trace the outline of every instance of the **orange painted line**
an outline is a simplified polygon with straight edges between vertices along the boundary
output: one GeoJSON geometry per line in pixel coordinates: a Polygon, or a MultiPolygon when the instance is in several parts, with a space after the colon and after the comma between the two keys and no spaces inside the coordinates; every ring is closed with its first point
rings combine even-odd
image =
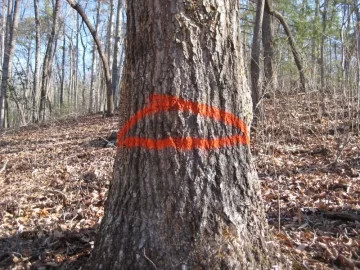
{"type": "Polygon", "coordinates": [[[150,105],[136,113],[128,121],[118,133],[118,147],[124,146],[129,147],[139,147],[157,150],[170,147],[183,150],[190,150],[196,148],[207,150],[219,148],[239,144],[250,144],[250,140],[248,130],[246,124],[233,114],[212,106],[207,105],[186,100],[176,97],[165,95],[155,94],[150,97],[150,105]],[[148,115],[165,111],[187,111],[217,120],[238,128],[244,135],[234,135],[230,137],[211,139],[189,137],[181,138],[177,138],[169,137],[165,139],[154,139],[135,137],[130,137],[124,138],[131,128],[139,121],[148,115]]]}

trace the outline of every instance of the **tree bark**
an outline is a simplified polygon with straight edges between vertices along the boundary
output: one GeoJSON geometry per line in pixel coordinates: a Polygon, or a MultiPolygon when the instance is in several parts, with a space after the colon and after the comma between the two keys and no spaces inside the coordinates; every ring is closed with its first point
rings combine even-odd
{"type": "Polygon", "coordinates": [[[241,49],[238,2],[234,0],[194,1],[128,0],[125,86],[122,90],[120,113],[121,129],[118,134],[118,149],[114,170],[114,175],[103,219],[92,256],[86,269],[271,269],[277,260],[274,256],[276,249],[268,247],[265,217],[260,197],[260,187],[251,159],[248,131],[252,116],[251,94],[246,81],[241,49]]]}
{"type": "Polygon", "coordinates": [[[305,75],[303,69],[302,62],[300,56],[300,55],[297,50],[295,41],[291,33],[290,27],[289,27],[284,18],[281,14],[273,9],[269,1],[270,0],[265,0],[267,8],[272,15],[277,18],[283,27],[286,34],[287,35],[289,44],[291,48],[295,63],[297,67],[299,73],[300,79],[301,90],[304,91],[306,90],[306,84],[305,75]]]}
{"type": "Polygon", "coordinates": [[[12,75],[12,65],[15,47],[18,25],[20,0],[15,0],[13,9],[12,6],[12,1],[10,0],[8,7],[8,11],[6,27],[5,50],[3,63],[2,68],[2,76],[0,94],[0,129],[5,128],[6,126],[6,118],[7,96],[7,89],[10,79],[12,75]]]}
{"type": "Polygon", "coordinates": [[[251,56],[251,77],[252,93],[252,97],[254,117],[253,125],[256,125],[257,120],[260,116],[260,111],[261,93],[260,70],[260,61],[261,35],[261,31],[263,22],[263,18],[264,10],[265,0],[257,0],[257,9],[256,13],[254,29],[252,45],[251,56]]]}
{"type": "Polygon", "coordinates": [[[108,116],[112,116],[114,112],[114,105],[112,87],[110,70],[109,66],[108,61],[104,52],[103,52],[101,44],[99,39],[97,35],[97,31],[93,28],[87,16],[79,4],[72,0],[67,0],[67,1],[71,6],[73,8],[78,12],[87,26],[96,44],[98,52],[102,61],[105,77],[106,82],[107,98],[107,108],[106,115],[108,116]]]}

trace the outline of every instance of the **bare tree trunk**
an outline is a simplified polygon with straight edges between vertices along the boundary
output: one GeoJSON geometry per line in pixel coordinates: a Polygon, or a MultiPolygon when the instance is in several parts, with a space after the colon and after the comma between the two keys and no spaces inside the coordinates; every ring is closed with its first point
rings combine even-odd
{"type": "Polygon", "coordinates": [[[114,170],[114,175],[104,216],[92,256],[86,269],[271,269],[278,261],[275,256],[276,249],[268,247],[265,217],[260,197],[260,187],[251,159],[248,130],[252,115],[251,92],[247,85],[241,48],[238,4],[237,0],[191,1],[169,1],[127,0],[126,86],[122,90],[120,114],[121,129],[118,135],[118,149],[114,170]]]}
{"type": "Polygon", "coordinates": [[[79,87],[78,80],[79,74],[78,70],[79,62],[79,43],[80,27],[80,23],[79,16],[76,12],[75,14],[76,18],[76,30],[77,28],[76,37],[76,47],[75,45],[73,60],[74,58],[74,73],[75,77],[74,86],[74,105],[73,103],[74,118],[75,122],[77,120],[78,100],[78,93],[79,87]]]}
{"type": "MultiPolygon", "coordinates": [[[[87,78],[86,69],[86,65],[87,47],[87,43],[84,41],[83,36],[84,35],[80,35],[80,40],[83,48],[82,61],[83,74],[82,83],[82,110],[85,110],[86,106],[86,91],[87,87],[86,86],[86,76],[87,78]]],[[[82,22],[82,27],[80,28],[83,28],[83,24],[82,22]]]]}
{"type": "Polygon", "coordinates": [[[7,88],[9,84],[12,74],[12,66],[13,58],[15,47],[18,25],[20,0],[15,0],[13,9],[13,4],[12,0],[8,0],[8,13],[7,18],[6,29],[5,48],[4,59],[2,67],[2,76],[0,94],[0,129],[6,128],[6,122],[7,115],[6,117],[7,97],[7,88]]]}
{"type": "Polygon", "coordinates": [[[118,59],[121,47],[120,45],[122,25],[121,16],[121,12],[123,5],[123,0],[118,1],[116,20],[115,36],[114,45],[113,59],[112,72],[112,88],[114,99],[114,107],[116,108],[118,104],[118,89],[119,79],[121,75],[120,70],[118,59]]]}
{"type": "Polygon", "coordinates": [[[305,76],[300,55],[297,50],[295,41],[291,33],[290,27],[288,25],[282,15],[278,12],[272,9],[271,4],[268,0],[264,0],[266,1],[267,9],[268,9],[270,14],[274,15],[279,21],[283,27],[286,34],[288,38],[288,40],[294,59],[296,65],[299,73],[300,79],[301,90],[304,91],[306,90],[306,83],[305,76]]]}
{"type": "Polygon", "coordinates": [[[319,35],[317,26],[318,26],[319,19],[320,5],[320,0],[315,0],[315,10],[314,19],[313,38],[311,44],[312,52],[312,56],[311,54],[313,64],[311,68],[312,68],[312,76],[315,84],[316,83],[317,85],[317,78],[316,73],[317,69],[316,69],[318,61],[318,49],[317,51],[318,43],[318,35],[319,35]]]}
{"type": "Polygon", "coordinates": [[[40,56],[41,42],[40,24],[39,15],[39,0],[34,0],[35,23],[36,39],[35,64],[35,68],[33,84],[32,105],[32,120],[34,123],[38,121],[37,114],[37,95],[39,86],[40,78],[40,68],[41,54],[40,56]]]}
{"type": "Polygon", "coordinates": [[[357,62],[356,77],[356,82],[357,80],[356,87],[358,97],[358,101],[359,101],[360,89],[360,19],[359,4],[360,4],[358,0],[354,0],[354,8],[356,16],[356,23],[355,27],[356,39],[356,58],[357,62]]]}
{"type": "Polygon", "coordinates": [[[66,28],[64,23],[64,34],[63,39],[62,56],[62,61],[61,74],[61,78],[60,95],[60,108],[63,108],[64,104],[64,100],[65,82],[65,69],[66,51],[66,28]]]}
{"type": "Polygon", "coordinates": [[[115,6],[114,4],[114,0],[110,0],[109,7],[109,14],[107,19],[108,21],[106,37],[106,41],[105,48],[107,56],[109,67],[112,65],[112,45],[113,27],[113,22],[114,10],[115,6]]]}
{"type": "MultiPolygon", "coordinates": [[[[2,68],[4,57],[5,49],[5,45],[6,27],[6,20],[7,16],[6,15],[7,9],[6,5],[7,7],[6,1],[8,0],[2,0],[2,7],[1,26],[1,31],[0,44],[1,48],[0,57],[1,57],[0,61],[0,65],[2,68]]],[[[0,79],[2,75],[3,74],[0,74],[0,79]]]]}
{"type": "Polygon", "coordinates": [[[324,0],[323,6],[322,17],[322,33],[320,49],[320,62],[321,82],[321,91],[324,91],[325,89],[325,68],[324,53],[324,49],[326,36],[325,31],[326,33],[327,21],[327,12],[328,0],[324,0]]]}
{"type": "Polygon", "coordinates": [[[102,49],[100,41],[97,35],[97,31],[93,28],[89,20],[80,5],[73,0],[67,0],[67,1],[80,15],[87,26],[96,44],[100,57],[102,61],[105,77],[106,81],[107,99],[107,111],[106,115],[108,116],[112,116],[114,112],[114,105],[112,87],[110,70],[109,66],[108,61],[102,49]]]}
{"type": "Polygon", "coordinates": [[[73,55],[74,57],[73,50],[73,30],[72,28],[69,42],[69,95],[68,106],[74,105],[71,103],[74,89],[73,87],[74,85],[74,66],[73,55]]]}
{"type": "Polygon", "coordinates": [[[356,16],[355,32],[356,34],[356,97],[357,101],[356,106],[357,106],[356,111],[356,123],[357,131],[359,131],[360,127],[360,19],[359,4],[360,4],[358,0],[354,0],[354,8],[356,16]]]}
{"type": "Polygon", "coordinates": [[[53,49],[54,51],[56,32],[58,23],[60,6],[60,0],[56,0],[55,3],[53,15],[52,28],[51,33],[49,37],[45,56],[44,57],[41,88],[40,99],[39,117],[39,121],[46,122],[46,106],[48,91],[52,67],[53,49]]]}
{"type": "MultiPolygon", "coordinates": [[[[94,41],[92,53],[92,57],[91,74],[90,93],[89,109],[89,113],[94,113],[96,104],[95,101],[95,80],[96,74],[95,76],[96,68],[96,45],[95,41],[94,41]]],[[[100,20],[101,2],[98,2],[97,8],[97,12],[95,26],[95,31],[97,34],[99,27],[100,20]]]]}
{"type": "MultiPolygon", "coordinates": [[[[263,21],[262,28],[262,38],[264,54],[264,74],[265,80],[264,89],[264,93],[270,89],[275,90],[277,86],[277,81],[276,72],[274,64],[274,36],[273,17],[270,13],[269,8],[265,5],[263,21]]],[[[269,4],[272,5],[272,0],[269,0],[269,4]]]]}
{"type": "Polygon", "coordinates": [[[254,114],[253,125],[257,125],[257,120],[260,116],[261,89],[260,74],[260,60],[261,36],[261,32],[263,21],[264,8],[265,4],[265,0],[257,0],[257,9],[256,13],[254,29],[252,46],[251,55],[251,76],[252,94],[253,110],[254,114]]]}

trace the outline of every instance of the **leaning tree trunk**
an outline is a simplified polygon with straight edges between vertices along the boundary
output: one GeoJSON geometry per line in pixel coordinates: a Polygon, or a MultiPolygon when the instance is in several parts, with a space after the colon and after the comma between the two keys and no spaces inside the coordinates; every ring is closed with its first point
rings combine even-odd
{"type": "Polygon", "coordinates": [[[287,35],[289,44],[291,48],[291,49],[294,59],[296,65],[299,73],[300,79],[301,90],[304,91],[306,90],[306,81],[303,66],[300,55],[296,47],[296,43],[294,38],[291,33],[290,27],[289,26],[282,15],[278,12],[272,8],[272,4],[270,0],[265,0],[266,9],[267,9],[270,14],[277,18],[280,23],[283,27],[286,35],[287,35]]]}
{"type": "MultiPolygon", "coordinates": [[[[67,1],[71,6],[74,10],[75,9],[82,18],[89,30],[93,38],[101,60],[102,61],[106,84],[107,105],[106,114],[108,116],[113,116],[114,112],[114,104],[112,87],[111,76],[108,60],[102,48],[100,40],[98,36],[97,30],[94,29],[90,21],[81,6],[73,0],[67,0],[67,1]]],[[[99,7],[97,8],[100,8],[100,3],[99,1],[99,7]]],[[[97,24],[98,22],[100,20],[97,20],[97,24]]]]}
{"type": "Polygon", "coordinates": [[[265,218],[259,192],[260,188],[251,158],[248,131],[252,115],[251,95],[246,81],[241,49],[238,2],[234,0],[194,1],[128,0],[125,84],[122,90],[120,129],[118,136],[118,149],[114,170],[114,175],[105,212],[93,253],[87,269],[270,269],[275,260],[273,256],[275,250],[268,247],[265,218]]]}

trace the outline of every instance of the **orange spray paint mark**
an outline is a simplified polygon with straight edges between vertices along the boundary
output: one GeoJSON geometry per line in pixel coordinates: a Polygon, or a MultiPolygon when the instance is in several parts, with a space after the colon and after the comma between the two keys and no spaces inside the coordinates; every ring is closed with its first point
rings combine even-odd
{"type": "Polygon", "coordinates": [[[233,114],[212,106],[194,102],[171,96],[158,94],[150,95],[150,104],[133,115],[118,133],[118,147],[126,146],[127,147],[139,147],[159,150],[165,148],[174,148],[184,150],[189,150],[197,148],[207,150],[240,144],[250,145],[250,140],[247,127],[245,123],[233,114]],[[237,128],[244,134],[240,135],[234,135],[222,138],[211,139],[190,137],[178,138],[170,137],[163,139],[154,139],[138,137],[124,137],[136,123],[148,115],[168,111],[187,111],[217,120],[237,128]]]}

